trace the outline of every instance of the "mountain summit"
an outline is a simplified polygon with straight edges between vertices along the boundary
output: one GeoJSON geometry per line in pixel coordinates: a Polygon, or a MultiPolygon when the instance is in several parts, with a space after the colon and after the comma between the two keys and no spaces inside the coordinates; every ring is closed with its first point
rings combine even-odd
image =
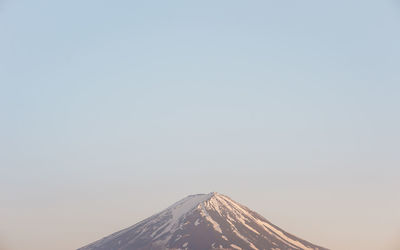
{"type": "Polygon", "coordinates": [[[289,249],[325,249],[298,238],[284,231],[271,223],[261,216],[226,196],[214,192],[206,194],[191,195],[177,202],[165,210],[134,225],[97,241],[77,250],[155,250],[176,249],[197,250],[220,249],[289,249]]]}

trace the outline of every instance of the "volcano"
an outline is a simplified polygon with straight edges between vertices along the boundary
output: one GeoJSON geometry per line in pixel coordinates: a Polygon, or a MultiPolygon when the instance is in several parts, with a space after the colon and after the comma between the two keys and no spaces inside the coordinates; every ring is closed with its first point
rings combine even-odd
{"type": "Polygon", "coordinates": [[[171,249],[197,250],[220,249],[269,249],[273,250],[284,249],[326,249],[294,236],[271,223],[262,216],[224,195],[213,192],[214,193],[191,195],[177,202],[163,211],[148,218],[130,227],[115,233],[81,248],[77,250],[166,250],[171,249]]]}

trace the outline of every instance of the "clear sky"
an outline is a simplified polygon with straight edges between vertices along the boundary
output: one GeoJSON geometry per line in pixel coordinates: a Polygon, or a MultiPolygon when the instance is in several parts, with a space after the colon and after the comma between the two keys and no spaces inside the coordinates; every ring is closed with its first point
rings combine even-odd
{"type": "Polygon", "coordinates": [[[0,0],[0,250],[67,250],[79,247],[146,218],[187,195],[215,191],[225,194],[251,208],[288,231],[311,242],[335,249],[353,250],[400,249],[400,2],[392,0],[336,1],[204,1],[108,1],[0,0]]]}

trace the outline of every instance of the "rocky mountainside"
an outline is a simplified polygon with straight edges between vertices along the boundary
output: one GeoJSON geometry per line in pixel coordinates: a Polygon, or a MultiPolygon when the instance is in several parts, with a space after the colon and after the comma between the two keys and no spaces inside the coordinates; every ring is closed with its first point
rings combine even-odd
{"type": "Polygon", "coordinates": [[[136,224],[79,249],[80,250],[154,250],[177,249],[197,250],[218,249],[325,249],[289,234],[271,223],[261,216],[226,196],[216,193],[190,195],[179,201],[163,211],[136,224]]]}

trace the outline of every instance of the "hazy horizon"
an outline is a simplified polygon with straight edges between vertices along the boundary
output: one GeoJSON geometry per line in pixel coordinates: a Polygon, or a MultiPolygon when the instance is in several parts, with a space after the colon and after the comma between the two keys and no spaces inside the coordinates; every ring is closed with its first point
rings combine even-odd
{"type": "Polygon", "coordinates": [[[331,249],[346,250],[400,249],[400,125],[400,1],[251,1],[122,1],[112,2],[100,1],[0,0],[0,250],[62,250],[75,249],[155,214],[187,195],[214,191],[224,194],[256,211],[275,224],[303,239],[331,249]]]}

